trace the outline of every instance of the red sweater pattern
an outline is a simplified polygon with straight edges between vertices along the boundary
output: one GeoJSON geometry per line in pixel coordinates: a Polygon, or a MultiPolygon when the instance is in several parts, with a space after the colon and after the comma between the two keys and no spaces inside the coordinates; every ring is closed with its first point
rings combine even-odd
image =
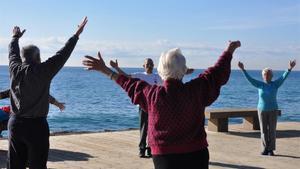
{"type": "Polygon", "coordinates": [[[225,84],[228,80],[230,75],[232,54],[228,52],[223,52],[214,66],[207,69],[195,79],[185,83],[179,80],[165,80],[163,86],[151,85],[141,80],[120,75],[116,82],[128,93],[128,95],[131,99],[132,103],[137,104],[148,113],[148,139],[152,154],[156,155],[176,153],[186,153],[200,150],[208,146],[204,125],[205,119],[204,114],[205,108],[213,103],[218,97],[220,93],[221,86],[225,84]]]}

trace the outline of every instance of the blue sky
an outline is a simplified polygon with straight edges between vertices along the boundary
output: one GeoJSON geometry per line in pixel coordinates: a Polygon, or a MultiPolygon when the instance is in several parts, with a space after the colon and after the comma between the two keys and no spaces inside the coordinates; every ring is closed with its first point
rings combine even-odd
{"type": "MultiPolygon", "coordinates": [[[[24,1],[10,0],[0,0],[0,65],[7,65],[7,44],[9,43],[12,26],[17,25],[28,30],[20,42],[22,45],[33,43],[41,48],[42,59],[45,60],[58,50],[64,43],[76,30],[76,26],[84,16],[88,16],[89,21],[71,57],[66,65],[71,66],[81,66],[82,56],[87,54],[95,55],[98,50],[102,51],[105,60],[118,59],[121,67],[140,67],[147,56],[153,58],[156,65],[161,52],[174,47],[180,47],[187,60],[188,67],[205,68],[213,64],[226,46],[228,40],[241,40],[242,46],[235,54],[232,63],[232,68],[237,68],[237,61],[243,61],[247,69],[261,69],[265,67],[282,70],[287,68],[289,60],[296,59],[300,65],[300,0],[275,0],[271,1],[251,0],[212,0],[208,1],[194,0],[163,0],[147,0],[87,0],[83,1],[65,0],[28,0],[24,1]]],[[[300,66],[298,64],[295,69],[300,70],[300,66]]]]}

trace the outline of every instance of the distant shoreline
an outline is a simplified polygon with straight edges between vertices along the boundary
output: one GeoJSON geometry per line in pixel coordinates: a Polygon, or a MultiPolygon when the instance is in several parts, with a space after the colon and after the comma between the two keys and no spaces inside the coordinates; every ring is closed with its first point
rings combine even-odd
{"type": "MultiPolygon", "coordinates": [[[[84,69],[84,67],[82,66],[64,66],[64,68],[80,68],[84,69]]],[[[120,68],[131,69],[142,69],[142,67],[122,67],[120,68]]],[[[283,71],[288,69],[286,68],[284,69],[272,69],[275,71],[283,71]]],[[[253,71],[261,71],[261,69],[248,69],[246,70],[253,71]]],[[[204,70],[208,68],[196,68],[198,69],[194,69],[197,70],[204,70]]],[[[296,69],[291,71],[295,72],[300,72],[300,68],[299,70],[296,69]]],[[[0,67],[1,67],[7,66],[6,67],[9,65],[0,65],[0,67]]],[[[233,70],[241,70],[239,69],[230,69],[233,70]]]]}
{"type": "Polygon", "coordinates": [[[67,131],[53,132],[51,133],[50,131],[50,136],[68,135],[81,134],[86,134],[99,133],[114,132],[126,131],[139,130],[138,128],[129,128],[125,129],[118,129],[114,130],[108,129],[96,131],[67,131]]]}

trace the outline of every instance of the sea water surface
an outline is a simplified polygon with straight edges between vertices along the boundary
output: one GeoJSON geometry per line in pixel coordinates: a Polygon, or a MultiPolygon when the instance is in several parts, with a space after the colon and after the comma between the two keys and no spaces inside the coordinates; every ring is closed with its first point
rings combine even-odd
{"type": "MultiPolygon", "coordinates": [[[[62,112],[57,108],[50,104],[50,110],[48,115],[48,119],[51,132],[72,132],[116,130],[123,130],[131,128],[138,128],[138,107],[132,104],[126,93],[114,82],[108,78],[97,72],[93,72],[87,71],[80,67],[65,67],[59,72],[53,80],[51,86],[50,94],[60,101],[66,103],[66,109],[62,112]]],[[[230,79],[226,85],[222,87],[221,93],[217,101],[207,108],[256,108],[258,97],[258,93],[257,89],[250,85],[240,70],[232,70],[230,79]]],[[[278,102],[279,106],[282,111],[282,115],[278,121],[300,121],[300,71],[292,71],[286,81],[280,88],[278,92],[278,102]]],[[[6,90],[9,86],[9,78],[7,66],[0,66],[0,90],[6,90]]],[[[195,77],[205,70],[195,70],[194,74],[188,75],[184,78],[185,82],[195,77]]],[[[256,70],[252,70],[248,73],[255,78],[261,80],[261,71],[256,70]]],[[[131,73],[136,72],[142,72],[144,69],[134,68],[124,68],[125,72],[131,73]]],[[[242,123],[242,118],[230,118],[229,123],[242,123]]],[[[274,80],[282,75],[283,71],[274,71],[274,80]]],[[[0,100],[0,106],[9,105],[9,99],[4,100],[0,100]]]]}

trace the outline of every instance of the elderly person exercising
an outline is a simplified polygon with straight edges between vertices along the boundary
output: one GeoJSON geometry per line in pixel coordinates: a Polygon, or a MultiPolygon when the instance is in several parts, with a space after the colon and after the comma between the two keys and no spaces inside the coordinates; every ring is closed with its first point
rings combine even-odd
{"type": "Polygon", "coordinates": [[[16,26],[13,29],[12,39],[9,45],[9,70],[11,83],[10,84],[11,115],[8,124],[8,128],[9,132],[8,141],[9,142],[7,168],[10,169],[25,169],[26,163],[27,161],[30,169],[42,169],[47,168],[47,163],[49,147],[49,128],[47,120],[47,116],[49,109],[49,92],[51,81],[64,65],[70,56],[87,22],[87,18],[86,17],[78,27],[74,34],[61,49],[53,56],[44,62],[41,62],[40,55],[40,51],[38,47],[33,45],[29,45],[22,48],[20,53],[19,40],[23,35],[25,31],[16,26]]]}
{"type": "Polygon", "coordinates": [[[278,89],[283,83],[288,76],[290,72],[296,64],[296,60],[292,60],[294,61],[290,61],[288,70],[284,72],[282,76],[276,80],[272,81],[273,74],[271,68],[266,68],[262,70],[262,75],[264,82],[253,79],[246,71],[242,62],[238,62],[238,66],[243,72],[246,78],[254,87],[258,88],[259,95],[259,99],[257,107],[258,111],[258,116],[260,125],[261,135],[262,150],[261,155],[267,155],[274,156],[274,151],[276,147],[276,136],[277,114],[278,106],[276,96],[277,98],[277,93],[278,89]]]}
{"type": "Polygon", "coordinates": [[[107,67],[99,52],[98,53],[98,59],[88,56],[82,61],[88,70],[96,70],[111,78],[126,91],[134,104],[138,104],[144,110],[148,113],[149,126],[148,127],[148,135],[149,145],[152,151],[154,165],[156,169],[181,169],[186,168],[190,169],[199,168],[208,168],[209,157],[208,146],[204,124],[204,113],[205,107],[210,105],[218,98],[220,91],[222,85],[226,84],[229,78],[231,70],[231,63],[232,55],[236,48],[240,47],[240,41],[229,42],[229,45],[220,57],[216,64],[212,67],[208,68],[205,72],[187,83],[183,83],[182,79],[187,70],[185,57],[178,48],[172,49],[162,54],[159,61],[158,68],[158,72],[164,82],[163,86],[151,85],[144,81],[138,79],[127,77],[121,74],[116,73],[107,67]]]}

